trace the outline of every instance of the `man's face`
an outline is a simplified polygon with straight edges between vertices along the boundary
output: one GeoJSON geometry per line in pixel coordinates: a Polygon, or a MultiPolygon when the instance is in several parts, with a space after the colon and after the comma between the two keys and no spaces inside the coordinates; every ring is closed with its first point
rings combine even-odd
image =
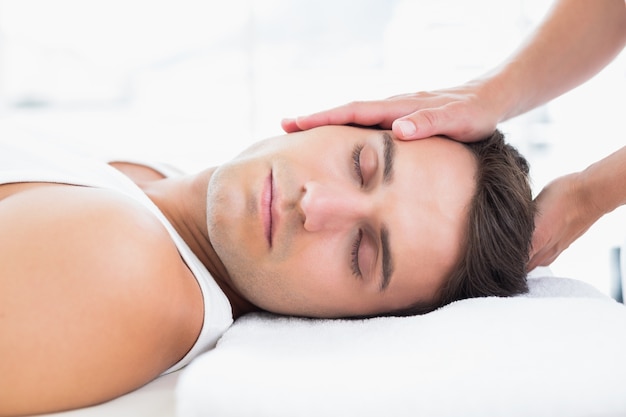
{"type": "Polygon", "coordinates": [[[245,298],[262,309],[283,314],[317,317],[336,317],[380,314],[408,307],[416,303],[432,301],[460,254],[469,204],[475,189],[475,161],[471,152],[459,143],[440,138],[406,142],[396,140],[390,132],[339,126],[329,126],[270,139],[255,145],[215,171],[209,183],[207,213],[209,237],[215,250],[229,273],[230,285],[245,298]]]}

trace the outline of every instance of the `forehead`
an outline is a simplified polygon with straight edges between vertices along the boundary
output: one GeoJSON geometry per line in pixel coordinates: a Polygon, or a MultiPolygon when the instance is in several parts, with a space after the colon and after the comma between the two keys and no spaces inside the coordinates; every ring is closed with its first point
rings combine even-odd
{"type": "Polygon", "coordinates": [[[472,153],[464,145],[447,139],[434,137],[427,139],[409,142],[396,140],[395,173],[385,219],[389,224],[391,250],[395,257],[395,272],[392,282],[395,293],[420,294],[421,301],[431,301],[461,255],[463,240],[467,226],[467,214],[475,189],[476,162],[472,153]]]}

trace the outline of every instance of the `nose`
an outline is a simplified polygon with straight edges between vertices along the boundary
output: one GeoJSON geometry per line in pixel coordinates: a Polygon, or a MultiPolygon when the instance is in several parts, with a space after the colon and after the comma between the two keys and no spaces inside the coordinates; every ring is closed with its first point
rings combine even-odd
{"type": "Polygon", "coordinates": [[[362,220],[367,214],[370,209],[370,204],[364,195],[358,191],[335,185],[323,184],[311,181],[304,184],[304,192],[300,202],[300,207],[304,217],[304,227],[306,231],[315,232],[325,230],[336,230],[348,227],[352,227],[355,221],[362,220]]]}

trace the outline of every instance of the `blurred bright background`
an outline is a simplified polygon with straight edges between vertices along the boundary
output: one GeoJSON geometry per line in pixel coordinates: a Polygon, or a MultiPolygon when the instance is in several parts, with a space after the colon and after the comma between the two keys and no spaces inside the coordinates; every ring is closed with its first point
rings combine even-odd
{"type": "MultiPolygon", "coordinates": [[[[228,0],[0,0],[0,139],[25,138],[57,143],[81,152],[169,162],[191,172],[225,161],[256,140],[281,133],[280,118],[304,114],[357,99],[374,99],[402,93],[453,86],[480,75],[511,53],[551,6],[549,0],[228,0]]],[[[591,81],[546,106],[500,126],[510,139],[530,160],[536,193],[553,177],[581,169],[626,144],[624,121],[626,81],[626,52],[591,81]]],[[[551,266],[556,275],[586,280],[605,292],[610,290],[609,248],[623,243],[626,235],[626,212],[623,208],[602,219],[551,266]]]]}

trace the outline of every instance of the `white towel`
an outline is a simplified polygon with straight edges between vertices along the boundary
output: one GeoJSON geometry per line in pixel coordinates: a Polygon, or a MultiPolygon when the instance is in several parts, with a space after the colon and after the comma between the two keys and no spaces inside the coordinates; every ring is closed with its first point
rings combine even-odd
{"type": "Polygon", "coordinates": [[[430,416],[626,416],[626,308],[603,295],[587,284],[570,279],[540,277],[529,279],[531,295],[512,298],[484,298],[459,301],[424,316],[359,320],[316,320],[279,317],[268,314],[253,314],[241,318],[225,334],[214,350],[199,357],[183,371],[177,387],[177,415],[181,417],[204,416],[234,417],[359,416],[430,416]]]}

